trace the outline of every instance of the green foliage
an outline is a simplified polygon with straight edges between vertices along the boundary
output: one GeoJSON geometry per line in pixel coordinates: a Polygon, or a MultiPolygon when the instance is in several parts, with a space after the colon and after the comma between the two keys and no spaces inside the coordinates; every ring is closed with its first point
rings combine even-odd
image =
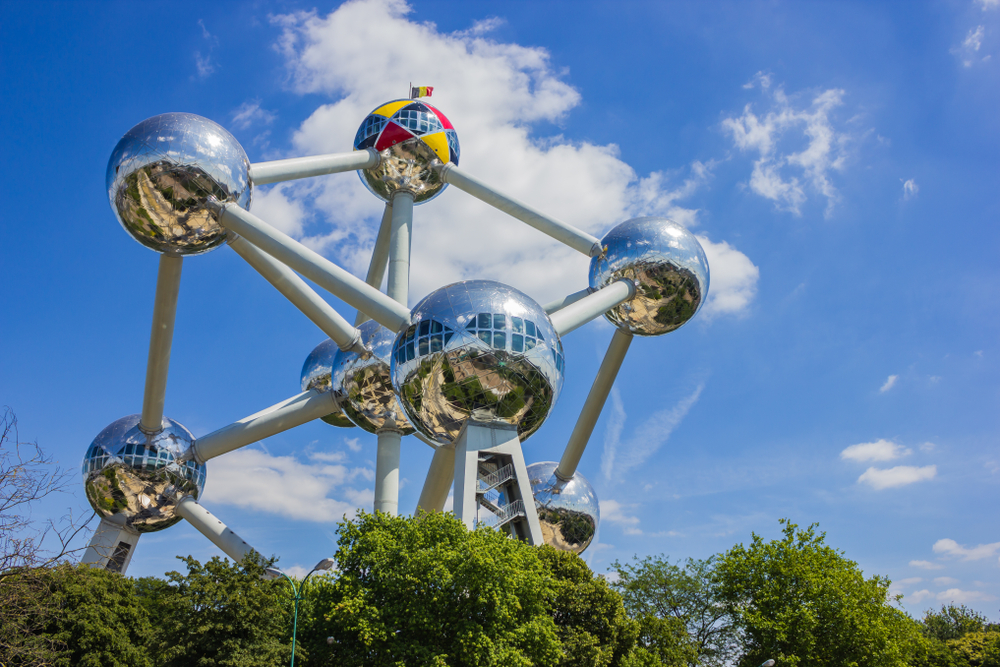
{"type": "Polygon", "coordinates": [[[167,572],[167,582],[154,579],[139,579],[136,586],[142,604],[156,618],[155,633],[149,644],[156,665],[166,667],[197,665],[207,667],[268,667],[286,662],[290,659],[292,595],[287,582],[261,580],[267,563],[252,555],[239,564],[215,558],[203,565],[192,557],[182,558],[188,573],[167,572]]]}
{"type": "Polygon", "coordinates": [[[340,576],[320,592],[328,601],[325,633],[335,639],[322,656],[315,655],[312,664],[391,666],[402,665],[499,666],[558,665],[561,652],[554,621],[548,612],[548,603],[553,593],[552,582],[536,549],[491,529],[468,530],[455,517],[438,513],[423,514],[417,519],[365,513],[341,526],[336,557],[340,576]]]}
{"type": "Polygon", "coordinates": [[[646,558],[625,566],[617,561],[612,566],[619,576],[614,586],[621,594],[626,608],[643,626],[643,645],[655,650],[666,664],[685,664],[724,665],[735,653],[738,639],[737,632],[724,605],[718,596],[712,580],[714,557],[706,560],[689,559],[672,564],[666,556],[646,558]]]}
{"type": "Polygon", "coordinates": [[[824,544],[825,534],[815,532],[815,525],[801,531],[794,523],[782,520],[784,537],[767,543],[755,534],[749,547],[737,545],[720,558],[715,569],[718,592],[742,633],[743,647],[738,666],[753,667],[772,657],[780,665],[883,667],[901,666],[910,652],[916,631],[914,624],[907,616],[887,603],[889,580],[876,576],[866,579],[855,563],[845,558],[842,553],[824,544]]]}
{"type": "Polygon", "coordinates": [[[983,615],[963,605],[957,606],[953,605],[943,605],[939,611],[928,610],[921,622],[921,631],[925,636],[943,641],[958,639],[971,632],[981,632],[987,629],[988,619],[983,615]]]}
{"type": "Polygon", "coordinates": [[[971,667],[1000,667],[1000,631],[973,631],[965,634],[960,638],[948,640],[947,645],[962,666],[967,665],[971,667]]]}

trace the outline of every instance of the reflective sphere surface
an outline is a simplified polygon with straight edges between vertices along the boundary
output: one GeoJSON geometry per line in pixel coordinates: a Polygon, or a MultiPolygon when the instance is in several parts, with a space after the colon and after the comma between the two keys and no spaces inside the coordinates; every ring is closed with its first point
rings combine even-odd
{"type": "Polygon", "coordinates": [[[570,481],[562,480],[555,476],[556,462],[540,462],[528,466],[527,470],[543,537],[546,543],[560,550],[580,554],[589,546],[597,531],[600,519],[599,502],[591,485],[578,471],[570,481]]]}
{"type": "Polygon", "coordinates": [[[439,110],[420,100],[404,99],[387,103],[372,111],[361,124],[354,142],[355,151],[373,148],[381,155],[381,163],[376,168],[359,171],[362,180],[371,192],[384,201],[389,201],[394,192],[401,189],[413,192],[415,204],[428,201],[441,192],[446,185],[432,166],[450,163],[458,164],[460,151],[457,134],[449,121],[439,110]]]}
{"type": "Polygon", "coordinates": [[[466,420],[499,421],[516,425],[522,441],[536,431],[548,416],[557,399],[563,384],[564,360],[561,342],[544,310],[535,301],[516,289],[493,281],[464,281],[439,289],[420,301],[412,311],[411,325],[397,336],[393,347],[392,368],[393,385],[410,420],[424,435],[442,444],[454,441],[466,420]]]}
{"type": "Polygon", "coordinates": [[[88,449],[82,467],[86,495],[94,510],[104,518],[118,517],[127,526],[141,533],[162,530],[181,520],[175,513],[176,502],[188,494],[197,499],[203,491],[206,471],[205,465],[191,461],[177,462],[177,457],[188,449],[194,439],[191,433],[176,421],[166,418],[162,421],[163,428],[158,434],[148,435],[139,428],[140,414],[135,414],[117,420],[100,432],[88,449]]]}
{"type": "Polygon", "coordinates": [[[709,267],[704,251],[695,236],[680,225],[662,217],[639,217],[620,223],[603,238],[602,245],[607,248],[605,255],[591,259],[589,285],[596,290],[620,278],[627,278],[635,284],[636,296],[609,311],[605,315],[614,325],[623,326],[636,335],[655,336],[675,330],[693,317],[703,304],[709,288],[709,267]]]}
{"type": "MultiPolygon", "coordinates": [[[[301,388],[303,392],[313,388],[320,392],[327,392],[332,390],[331,376],[333,361],[339,349],[331,339],[327,339],[316,346],[305,360],[301,373],[301,388]]],[[[355,426],[340,410],[320,418],[325,422],[333,426],[350,428],[355,426]]]]}
{"type": "Polygon", "coordinates": [[[227,232],[206,204],[211,196],[222,203],[232,202],[248,210],[253,189],[249,177],[249,161],[242,147],[230,133],[211,120],[189,113],[166,113],[142,121],[123,136],[114,149],[108,164],[106,182],[110,203],[121,225],[139,243],[160,253],[185,256],[204,253],[224,243],[227,232]]]}
{"type": "Polygon", "coordinates": [[[408,420],[394,392],[391,379],[390,357],[395,334],[376,322],[369,320],[359,325],[361,341],[371,351],[363,356],[353,351],[338,351],[333,363],[332,376],[332,389],[344,413],[354,424],[371,433],[384,429],[397,431],[405,435],[412,434],[414,429],[408,420]]]}

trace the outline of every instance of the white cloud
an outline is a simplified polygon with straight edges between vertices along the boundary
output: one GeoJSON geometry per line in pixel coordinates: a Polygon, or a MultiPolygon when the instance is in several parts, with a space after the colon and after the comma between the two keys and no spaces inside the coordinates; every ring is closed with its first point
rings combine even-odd
{"type": "MultiPolygon", "coordinates": [[[[496,24],[488,21],[462,32],[442,33],[432,24],[407,20],[410,7],[400,0],[354,0],[325,15],[298,13],[275,18],[284,31],[278,46],[286,58],[292,84],[298,92],[325,95],[335,100],[318,108],[294,133],[292,155],[348,151],[358,125],[371,109],[404,93],[398,81],[429,82],[436,88],[431,102],[445,113],[457,129],[462,148],[461,168],[508,194],[598,237],[626,218],[644,214],[667,215],[691,227],[699,222],[699,211],[679,203],[709,183],[714,162],[695,162],[679,171],[641,175],[620,159],[618,146],[572,141],[560,135],[537,136],[531,126],[541,121],[558,123],[582,100],[578,91],[562,80],[562,70],[552,66],[547,50],[497,42],[485,35],[496,24]]],[[[524,290],[541,303],[586,287],[589,259],[452,187],[432,202],[415,210],[410,296],[413,301],[449,282],[473,277],[498,280],[524,290]]],[[[359,275],[366,270],[382,206],[357,179],[342,175],[293,184],[285,194],[307,201],[323,224],[308,225],[298,233],[303,242],[359,275]]],[[[715,256],[712,290],[706,308],[709,313],[737,313],[749,306],[757,281],[756,267],[738,250],[719,240],[705,249],[715,256]]]]}
{"type": "Polygon", "coordinates": [[[971,548],[964,547],[953,540],[945,538],[937,541],[932,548],[934,552],[950,556],[960,557],[964,560],[977,560],[992,557],[1000,551],[1000,542],[985,544],[981,544],[971,548]]]}
{"type": "Polygon", "coordinates": [[[922,467],[908,466],[898,466],[887,469],[868,468],[858,479],[858,483],[865,483],[877,490],[902,486],[932,479],[936,476],[936,465],[922,467]]]}
{"type": "Polygon", "coordinates": [[[953,588],[939,593],[935,596],[938,601],[953,604],[965,604],[975,602],[996,600],[995,596],[990,595],[980,591],[965,591],[957,588],[953,588]]]}
{"type": "Polygon", "coordinates": [[[324,523],[340,521],[344,516],[353,517],[357,507],[370,505],[373,492],[368,489],[358,489],[353,486],[354,481],[373,478],[373,471],[361,468],[351,469],[343,465],[329,464],[308,465],[291,456],[273,457],[262,451],[250,449],[243,449],[227,454],[226,465],[212,468],[211,483],[207,485],[204,500],[206,507],[223,504],[235,506],[249,511],[280,515],[292,519],[324,523]]]}
{"type": "Polygon", "coordinates": [[[293,186],[287,183],[281,183],[270,187],[265,187],[255,190],[252,205],[253,213],[284,233],[294,237],[301,235],[308,214],[299,197],[288,197],[285,192],[293,186]]]}
{"type": "Polygon", "coordinates": [[[880,393],[884,393],[888,391],[893,388],[896,383],[898,379],[898,375],[889,375],[887,379],[884,384],[880,388],[880,393]]]}
{"type": "Polygon", "coordinates": [[[1000,0],[976,0],[982,7],[983,11],[1000,7],[1000,0]]]}
{"type": "Polygon", "coordinates": [[[910,450],[890,441],[881,439],[874,442],[851,445],[843,450],[840,455],[842,459],[862,462],[869,461],[888,461],[911,454],[910,450]]]}
{"type": "Polygon", "coordinates": [[[233,113],[233,124],[240,129],[245,129],[256,123],[267,125],[274,121],[276,117],[273,113],[261,108],[261,99],[247,100],[237,109],[233,113]]]}
{"type": "Polygon", "coordinates": [[[935,570],[942,569],[945,567],[943,565],[924,560],[911,560],[909,563],[910,566],[929,570],[935,570]]]}
{"type": "Polygon", "coordinates": [[[610,480],[614,468],[616,454],[626,417],[622,400],[618,388],[613,386],[610,393],[611,404],[608,413],[604,439],[604,447],[602,453],[601,469],[606,480],[610,480]]]}
{"type": "Polygon", "coordinates": [[[843,89],[829,89],[815,96],[809,105],[796,108],[792,100],[780,87],[769,93],[769,86],[761,86],[773,107],[760,117],[754,112],[750,104],[746,105],[741,116],[723,119],[722,126],[730,135],[737,149],[757,153],[749,183],[751,191],[775,202],[778,208],[800,216],[802,206],[808,198],[807,189],[824,197],[827,203],[825,214],[829,218],[840,196],[831,180],[831,172],[843,170],[847,157],[846,145],[852,140],[849,134],[835,129],[831,117],[834,109],[842,105],[843,89]]]}
{"type": "Polygon", "coordinates": [[[639,528],[639,518],[628,512],[636,506],[634,505],[624,505],[615,500],[610,499],[600,501],[600,512],[602,521],[621,526],[623,530],[626,534],[640,534],[643,532],[639,528]]]}
{"type": "Polygon", "coordinates": [[[662,446],[698,400],[706,384],[701,381],[690,395],[682,398],[673,407],[665,408],[654,413],[634,431],[630,439],[623,443],[619,442],[618,436],[624,423],[625,416],[623,407],[613,404],[613,411],[621,415],[622,426],[616,426],[618,431],[613,438],[605,440],[605,448],[602,458],[602,470],[608,480],[614,475],[624,477],[630,471],[640,466],[662,446]]]}
{"type": "Polygon", "coordinates": [[[970,29],[961,45],[952,49],[951,52],[960,58],[964,67],[968,68],[973,66],[977,61],[982,62],[987,62],[991,57],[990,53],[980,58],[979,53],[982,47],[985,34],[985,28],[982,24],[975,28],[970,29]]]}
{"type": "Polygon", "coordinates": [[[917,196],[919,188],[914,179],[909,179],[903,182],[903,200],[909,200],[917,196]]]}
{"type": "Polygon", "coordinates": [[[930,590],[924,589],[912,593],[904,598],[909,602],[915,603],[919,603],[925,599],[932,598],[934,595],[930,590]]]}
{"type": "Polygon", "coordinates": [[[959,580],[951,577],[938,577],[933,580],[936,585],[943,586],[953,586],[959,583],[959,580]]]}
{"type": "Polygon", "coordinates": [[[208,31],[204,24],[203,20],[199,19],[197,23],[201,29],[203,39],[207,42],[208,51],[204,54],[199,50],[194,53],[197,75],[201,79],[206,79],[214,73],[217,67],[215,63],[212,59],[212,52],[218,44],[218,39],[208,31]]]}
{"type": "Polygon", "coordinates": [[[970,30],[966,38],[963,42],[963,47],[972,51],[979,51],[981,47],[984,34],[984,26],[981,25],[973,30],[970,30]]]}

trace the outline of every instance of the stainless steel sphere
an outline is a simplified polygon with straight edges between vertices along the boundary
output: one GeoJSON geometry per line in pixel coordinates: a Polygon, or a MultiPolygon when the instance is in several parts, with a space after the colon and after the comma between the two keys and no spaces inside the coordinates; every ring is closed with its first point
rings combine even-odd
{"type": "Polygon", "coordinates": [[[636,296],[606,313],[607,319],[617,326],[623,326],[636,335],[655,336],[674,331],[694,316],[703,304],[709,289],[709,267],[704,251],[695,236],[680,225],[662,217],[641,217],[626,221],[616,226],[603,238],[602,245],[607,249],[604,254],[591,260],[589,283],[592,288],[598,289],[620,278],[627,278],[635,284],[636,296]]]}
{"type": "Polygon", "coordinates": [[[160,253],[184,256],[204,253],[224,243],[227,232],[207,205],[210,197],[222,203],[232,202],[248,210],[251,202],[252,186],[249,176],[249,161],[243,148],[229,132],[211,120],[189,113],[166,113],[144,120],[126,133],[114,148],[108,164],[106,182],[111,206],[122,226],[139,243],[160,253]]]}
{"type": "MultiPolygon", "coordinates": [[[[303,392],[313,388],[320,392],[327,392],[332,390],[331,376],[333,361],[339,349],[332,340],[327,339],[315,347],[305,361],[301,373],[301,388],[303,392]]],[[[339,410],[321,418],[324,422],[334,426],[348,428],[354,427],[353,423],[339,410]]]]}
{"type": "Polygon", "coordinates": [[[371,352],[363,355],[350,351],[338,351],[333,363],[331,383],[334,394],[348,419],[367,432],[376,433],[381,430],[394,430],[406,435],[414,433],[414,428],[408,420],[394,392],[391,377],[390,358],[395,334],[376,322],[369,320],[359,325],[361,341],[371,352]]]}
{"type": "Polygon", "coordinates": [[[392,368],[393,385],[410,420],[424,435],[442,444],[454,441],[466,420],[500,421],[516,425],[522,441],[536,431],[548,416],[557,399],[563,384],[564,360],[561,342],[547,315],[539,305],[520,291],[497,282],[477,280],[456,283],[435,291],[417,304],[412,312],[411,325],[397,336],[393,347],[392,368]]]}
{"type": "Polygon", "coordinates": [[[598,500],[591,484],[578,472],[567,482],[555,476],[556,462],[540,462],[528,466],[527,470],[543,537],[546,543],[560,550],[581,554],[593,540],[600,522],[600,510],[598,500]]]}
{"type": "Polygon", "coordinates": [[[457,134],[449,121],[439,110],[420,100],[403,99],[387,103],[372,111],[361,124],[354,142],[355,151],[373,148],[382,156],[378,167],[359,171],[361,179],[372,193],[384,201],[389,201],[396,190],[405,190],[413,193],[415,203],[422,203],[438,195],[446,186],[433,166],[450,163],[458,164],[460,151],[457,134]]]}
{"type": "Polygon", "coordinates": [[[197,499],[203,491],[206,472],[205,465],[190,461],[178,462],[177,458],[189,448],[194,438],[188,430],[174,420],[163,418],[161,432],[150,435],[139,429],[140,415],[134,414],[117,420],[100,432],[88,449],[82,467],[86,495],[93,509],[104,518],[116,518],[139,533],[159,531],[181,520],[175,513],[177,502],[187,494],[197,499]]]}

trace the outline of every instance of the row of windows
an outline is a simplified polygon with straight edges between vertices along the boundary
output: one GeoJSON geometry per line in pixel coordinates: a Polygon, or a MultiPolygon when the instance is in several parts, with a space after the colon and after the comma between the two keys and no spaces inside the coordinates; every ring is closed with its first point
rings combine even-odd
{"type": "MultiPolygon", "coordinates": [[[[470,319],[465,328],[471,331],[477,329],[482,330],[491,329],[498,330],[507,328],[507,316],[503,314],[480,313],[474,318],[470,319]]],[[[534,322],[518,317],[510,316],[511,331],[515,334],[522,334],[544,340],[544,336],[534,322]]]]}
{"type": "Polygon", "coordinates": [[[403,109],[396,113],[393,117],[394,121],[417,134],[422,134],[439,131],[444,129],[438,118],[434,115],[424,111],[403,109]]]}
{"type": "Polygon", "coordinates": [[[459,144],[456,131],[448,130],[446,134],[450,150],[454,153],[456,163],[458,158],[460,155],[460,151],[459,144]]]}
{"type": "Polygon", "coordinates": [[[387,119],[381,116],[372,114],[366,119],[359,128],[354,143],[356,146],[369,137],[379,134],[385,126],[387,119]]]}

